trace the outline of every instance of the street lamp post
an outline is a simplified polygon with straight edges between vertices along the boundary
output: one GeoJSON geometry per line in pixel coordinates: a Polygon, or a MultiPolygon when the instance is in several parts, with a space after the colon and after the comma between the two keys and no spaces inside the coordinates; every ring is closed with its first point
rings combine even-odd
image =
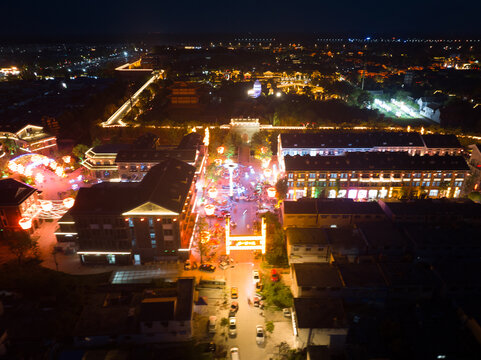
{"type": "Polygon", "coordinates": [[[229,195],[232,199],[233,195],[233,172],[238,166],[237,164],[230,162],[229,162],[224,165],[228,170],[229,172],[229,195]]]}

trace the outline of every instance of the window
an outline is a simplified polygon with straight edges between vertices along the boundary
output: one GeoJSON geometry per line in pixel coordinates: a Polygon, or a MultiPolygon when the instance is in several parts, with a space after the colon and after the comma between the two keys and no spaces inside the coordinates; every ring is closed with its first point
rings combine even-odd
{"type": "Polygon", "coordinates": [[[306,251],[308,252],[312,250],[311,249],[310,247],[306,247],[305,250],[306,251]]]}
{"type": "Polygon", "coordinates": [[[150,232],[149,236],[150,234],[150,239],[155,239],[156,237],[154,232],[150,232]]]}
{"type": "Polygon", "coordinates": [[[330,187],[335,187],[336,185],[336,181],[330,181],[329,184],[330,187]]]}
{"type": "Polygon", "coordinates": [[[294,251],[299,251],[299,248],[298,247],[294,247],[293,250],[294,251]]]}
{"type": "Polygon", "coordinates": [[[163,218],[162,221],[163,224],[170,224],[172,223],[172,219],[170,218],[163,218]]]}
{"type": "Polygon", "coordinates": [[[149,228],[150,226],[152,229],[153,225],[153,218],[149,218],[148,220],[149,224],[149,228]]]}
{"type": "Polygon", "coordinates": [[[288,176],[289,179],[293,179],[293,173],[289,173],[288,176]]]}
{"type": "Polygon", "coordinates": [[[318,251],[322,252],[323,250],[324,252],[324,248],[320,247],[319,246],[318,251]]]}
{"type": "Polygon", "coordinates": [[[423,181],[422,184],[422,186],[426,186],[426,187],[430,186],[430,182],[428,181],[423,181]]]}
{"type": "Polygon", "coordinates": [[[152,248],[156,248],[156,240],[151,240],[151,246],[152,248]]]}
{"type": "Polygon", "coordinates": [[[287,184],[288,187],[293,187],[293,183],[294,185],[293,181],[288,181],[287,184]]]}
{"type": "Polygon", "coordinates": [[[140,167],[140,170],[143,172],[147,172],[148,170],[148,166],[144,164],[143,163],[140,167]]]}
{"type": "Polygon", "coordinates": [[[169,236],[169,235],[173,235],[173,231],[168,229],[164,230],[164,235],[169,236]]]}
{"type": "Polygon", "coordinates": [[[337,173],[331,173],[330,176],[331,179],[336,179],[337,177],[337,173]]]}
{"type": "Polygon", "coordinates": [[[309,176],[309,178],[314,179],[316,178],[316,174],[314,173],[310,173],[309,176]]]}
{"type": "Polygon", "coordinates": [[[416,178],[420,178],[421,177],[421,173],[414,173],[413,177],[416,178]]]}
{"type": "Polygon", "coordinates": [[[348,174],[346,173],[341,173],[340,176],[341,179],[347,179],[348,178],[348,174]]]}
{"type": "Polygon", "coordinates": [[[326,173],[320,173],[319,176],[320,179],[325,179],[326,177],[326,173]]]}

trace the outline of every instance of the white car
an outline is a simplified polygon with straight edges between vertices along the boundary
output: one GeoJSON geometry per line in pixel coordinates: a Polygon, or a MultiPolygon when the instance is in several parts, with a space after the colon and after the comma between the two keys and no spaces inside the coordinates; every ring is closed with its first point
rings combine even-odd
{"type": "Polygon", "coordinates": [[[261,325],[257,325],[256,328],[256,343],[259,345],[263,344],[265,340],[265,336],[263,327],[261,325]]]}
{"type": "Polygon", "coordinates": [[[236,318],[234,317],[230,317],[229,320],[229,331],[228,329],[229,336],[233,336],[232,337],[236,336],[237,331],[236,322],[236,318]]]}
{"type": "Polygon", "coordinates": [[[241,359],[239,357],[239,349],[236,347],[234,347],[230,349],[230,353],[231,357],[232,360],[237,360],[241,359]]]}
{"type": "Polygon", "coordinates": [[[285,308],[284,307],[283,312],[284,317],[288,317],[287,318],[291,317],[291,313],[290,308],[285,308]]]}
{"type": "Polygon", "coordinates": [[[260,277],[259,272],[258,270],[253,270],[253,283],[255,284],[259,282],[260,281],[260,277]]]}

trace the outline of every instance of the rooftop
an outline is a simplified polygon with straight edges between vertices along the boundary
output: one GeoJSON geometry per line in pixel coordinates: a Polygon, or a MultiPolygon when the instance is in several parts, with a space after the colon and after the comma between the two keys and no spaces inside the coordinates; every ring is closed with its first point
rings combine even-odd
{"type": "Polygon", "coordinates": [[[329,245],[329,242],[324,229],[316,228],[288,228],[286,231],[287,242],[292,245],[297,244],[329,245]]]}
{"type": "Polygon", "coordinates": [[[430,156],[410,155],[404,152],[350,152],[340,156],[285,156],[285,166],[287,172],[294,171],[368,171],[417,170],[421,171],[430,170],[470,170],[467,164],[462,156],[440,156],[436,155],[430,156]]]}
{"type": "Polygon", "coordinates": [[[297,263],[292,265],[294,274],[295,274],[297,285],[303,287],[321,287],[330,288],[337,287],[339,288],[343,286],[342,282],[339,276],[338,270],[335,266],[325,263],[297,263]]]}
{"type": "Polygon", "coordinates": [[[115,183],[107,182],[95,185],[89,188],[81,188],[78,193],[75,203],[71,210],[72,215],[82,213],[103,213],[120,214],[148,203],[154,206],[158,206],[175,213],[181,213],[186,198],[193,180],[195,168],[182,161],[170,158],[154,166],[153,166],[140,183],[115,183]]]}
{"type": "Polygon", "coordinates": [[[369,247],[373,249],[390,248],[405,248],[408,242],[404,236],[391,222],[387,221],[383,221],[379,222],[370,222],[360,223],[357,225],[360,231],[367,243],[369,247]]]}
{"type": "Polygon", "coordinates": [[[404,287],[407,286],[414,286],[433,287],[438,283],[438,279],[431,269],[427,265],[416,263],[408,263],[396,262],[394,263],[383,263],[380,265],[386,278],[388,285],[395,287],[400,286],[404,287]]]}
{"type": "Polygon", "coordinates": [[[462,148],[461,144],[455,135],[449,134],[445,135],[441,134],[427,134],[421,136],[427,148],[462,148]]]}
{"type": "Polygon", "coordinates": [[[10,178],[0,180],[0,206],[13,206],[22,204],[25,200],[38,190],[17,180],[10,178]]]}
{"type": "Polygon", "coordinates": [[[115,154],[123,150],[129,150],[132,146],[128,144],[101,144],[103,145],[99,145],[92,148],[91,151],[97,154],[107,153],[108,154],[115,154]]]}
{"type": "Polygon", "coordinates": [[[306,198],[304,199],[300,199],[296,201],[284,201],[283,204],[285,214],[384,214],[377,202],[355,202],[351,199],[312,199],[306,198]]]}
{"type": "Polygon", "coordinates": [[[423,147],[424,145],[419,133],[411,132],[364,132],[360,133],[350,132],[338,132],[326,131],[317,133],[287,133],[281,134],[281,143],[283,148],[360,148],[389,147],[409,146],[410,147],[423,147]]]}
{"type": "Polygon", "coordinates": [[[294,298],[294,309],[297,319],[297,324],[299,328],[324,329],[332,329],[345,327],[345,312],[341,300],[337,299],[323,298],[294,298]]]}
{"type": "Polygon", "coordinates": [[[386,287],[386,282],[380,269],[378,264],[374,263],[362,263],[358,264],[350,263],[344,264],[338,264],[341,276],[344,282],[346,287],[353,288],[361,287],[368,288],[373,288],[386,287]]]}
{"type": "Polygon", "coordinates": [[[149,162],[151,163],[160,162],[168,158],[172,158],[186,162],[191,163],[195,161],[196,154],[196,150],[182,149],[181,150],[175,149],[170,150],[122,150],[118,152],[115,161],[116,163],[129,162],[149,162]]]}

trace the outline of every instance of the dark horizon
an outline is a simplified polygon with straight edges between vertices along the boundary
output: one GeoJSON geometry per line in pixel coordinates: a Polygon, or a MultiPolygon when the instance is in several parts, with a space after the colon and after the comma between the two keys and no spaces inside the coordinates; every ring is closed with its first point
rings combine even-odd
{"type": "Polygon", "coordinates": [[[217,38],[225,34],[298,34],[318,37],[327,36],[340,36],[375,37],[384,36],[428,38],[470,38],[481,37],[481,30],[478,25],[478,15],[481,11],[481,2],[472,2],[468,8],[443,0],[437,1],[429,0],[421,2],[410,0],[395,4],[391,2],[380,4],[371,0],[362,3],[362,8],[357,1],[350,0],[340,3],[327,3],[305,0],[294,5],[286,0],[256,2],[247,0],[241,3],[195,2],[177,2],[165,3],[149,0],[141,0],[134,3],[108,0],[100,2],[89,0],[80,3],[67,3],[55,1],[27,1],[19,3],[11,2],[3,6],[5,15],[0,24],[0,41],[28,41],[33,42],[37,39],[76,38],[138,38],[147,34],[162,34],[176,36],[205,36],[213,35],[217,38]]]}

